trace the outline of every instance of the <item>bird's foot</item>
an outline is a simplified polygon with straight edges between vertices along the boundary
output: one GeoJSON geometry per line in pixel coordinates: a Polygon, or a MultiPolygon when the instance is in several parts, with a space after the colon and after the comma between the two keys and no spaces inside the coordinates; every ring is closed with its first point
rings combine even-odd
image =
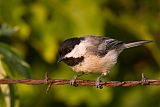
{"type": "Polygon", "coordinates": [[[144,74],[143,72],[141,75],[141,81],[144,82],[146,81],[146,77],[145,79],[144,74]]]}
{"type": "Polygon", "coordinates": [[[144,76],[144,73],[142,73],[141,78],[141,82],[143,85],[148,84],[147,78],[144,76]]]}
{"type": "Polygon", "coordinates": [[[75,75],[70,81],[70,85],[72,85],[76,87],[79,85],[77,84],[76,83],[77,76],[75,75]]]}
{"type": "Polygon", "coordinates": [[[102,81],[101,81],[99,77],[96,79],[96,88],[98,88],[102,89],[103,87],[101,84],[102,81]]]}

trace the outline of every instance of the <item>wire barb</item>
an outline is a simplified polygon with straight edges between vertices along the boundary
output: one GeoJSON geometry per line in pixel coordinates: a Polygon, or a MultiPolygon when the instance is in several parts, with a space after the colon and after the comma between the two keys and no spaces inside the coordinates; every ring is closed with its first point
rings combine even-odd
{"type": "Polygon", "coordinates": [[[48,72],[46,72],[45,75],[44,83],[48,85],[46,89],[46,93],[47,95],[52,85],[51,81],[50,83],[49,80],[48,72]]]}
{"type": "Polygon", "coordinates": [[[45,75],[45,79],[44,80],[45,84],[48,84],[49,77],[48,76],[48,72],[46,72],[45,75]]]}
{"type": "Polygon", "coordinates": [[[52,83],[49,83],[47,89],[46,88],[46,93],[47,95],[52,85],[52,83]]]}

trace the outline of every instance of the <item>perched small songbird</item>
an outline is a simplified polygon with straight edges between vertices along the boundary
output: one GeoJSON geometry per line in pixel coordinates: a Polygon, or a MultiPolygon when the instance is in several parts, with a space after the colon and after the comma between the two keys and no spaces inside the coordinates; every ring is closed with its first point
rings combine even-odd
{"type": "Polygon", "coordinates": [[[109,73],[111,68],[117,63],[117,59],[120,53],[125,49],[141,45],[151,42],[152,41],[145,40],[129,43],[125,43],[121,41],[107,37],[94,36],[90,35],[91,36],[86,36],[74,38],[66,39],[68,40],[63,41],[59,49],[59,57],[58,62],[62,61],[72,68],[77,73],[70,82],[71,85],[74,85],[77,78],[78,77],[82,75],[82,74],[95,73],[97,72],[101,74],[96,80],[96,86],[97,88],[101,88],[100,81],[101,78],[109,73]]]}

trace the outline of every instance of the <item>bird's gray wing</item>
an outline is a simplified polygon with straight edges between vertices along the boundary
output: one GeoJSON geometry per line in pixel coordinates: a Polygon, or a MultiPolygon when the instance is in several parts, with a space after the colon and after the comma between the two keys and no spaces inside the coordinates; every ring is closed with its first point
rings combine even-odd
{"type": "Polygon", "coordinates": [[[124,42],[114,39],[107,37],[102,37],[104,38],[100,38],[99,42],[100,40],[97,50],[97,55],[99,56],[103,56],[107,54],[110,50],[117,50],[115,51],[119,52],[124,49],[123,46],[124,46],[124,42]]]}

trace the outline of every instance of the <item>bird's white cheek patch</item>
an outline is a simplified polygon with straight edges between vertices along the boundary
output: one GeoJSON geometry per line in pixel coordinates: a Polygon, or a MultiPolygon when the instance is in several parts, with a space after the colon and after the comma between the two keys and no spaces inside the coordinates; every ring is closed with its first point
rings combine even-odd
{"type": "Polygon", "coordinates": [[[64,56],[70,58],[68,57],[72,57],[77,58],[83,56],[84,56],[84,55],[86,52],[86,47],[87,43],[84,41],[83,40],[80,44],[75,46],[73,50],[69,53],[64,56]]]}

